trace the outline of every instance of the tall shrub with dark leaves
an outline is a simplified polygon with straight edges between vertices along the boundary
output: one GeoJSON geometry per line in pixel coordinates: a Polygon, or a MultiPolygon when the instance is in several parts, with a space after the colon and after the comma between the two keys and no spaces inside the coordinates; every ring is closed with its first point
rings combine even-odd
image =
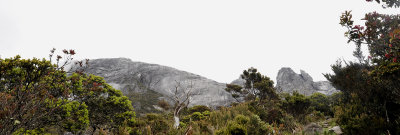
{"type": "MultiPolygon", "coordinates": [[[[338,119],[338,123],[344,128],[345,132],[352,134],[358,133],[377,134],[400,134],[399,116],[400,112],[399,80],[400,76],[399,66],[400,50],[400,15],[392,15],[380,14],[376,12],[366,14],[363,20],[365,20],[365,25],[355,25],[352,16],[351,11],[347,11],[340,17],[340,24],[348,29],[345,34],[350,42],[356,44],[356,49],[353,55],[358,58],[358,62],[340,62],[332,66],[334,74],[325,75],[330,82],[338,89],[342,91],[343,95],[342,104],[335,108],[336,112],[335,114],[338,119]],[[361,50],[362,45],[368,47],[369,56],[365,57],[361,50]]],[[[385,1],[375,0],[378,2],[383,2],[388,7],[399,7],[399,1],[395,0],[389,0],[385,1]]]]}

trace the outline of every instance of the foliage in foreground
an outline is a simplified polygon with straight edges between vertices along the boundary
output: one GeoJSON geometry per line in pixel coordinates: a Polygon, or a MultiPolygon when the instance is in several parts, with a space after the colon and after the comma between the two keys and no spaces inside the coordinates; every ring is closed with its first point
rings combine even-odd
{"type": "Polygon", "coordinates": [[[183,134],[187,133],[196,134],[215,134],[219,135],[242,134],[254,135],[275,134],[291,134],[292,132],[301,133],[303,126],[313,122],[325,121],[327,115],[329,118],[332,113],[332,105],[331,96],[327,96],[319,94],[315,94],[311,96],[306,96],[297,93],[285,94],[279,100],[249,101],[248,102],[238,103],[230,107],[219,107],[216,111],[205,106],[196,106],[182,110],[180,127],[176,130],[173,126],[174,121],[172,112],[167,112],[159,114],[153,113],[149,113],[143,117],[138,117],[136,125],[131,128],[136,131],[135,134],[151,134],[155,135],[162,134],[183,134]],[[305,108],[292,108],[295,106],[301,106],[305,108]],[[328,111],[321,111],[326,109],[327,106],[328,111]]]}
{"type": "MultiPolygon", "coordinates": [[[[61,66],[58,65],[61,61],[62,57],[57,55],[57,65],[53,64],[48,60],[43,59],[41,60],[35,58],[31,59],[23,59],[19,56],[12,58],[0,59],[0,134],[24,133],[31,134],[29,133],[43,132],[50,128],[55,128],[59,134],[66,132],[71,132],[75,134],[80,134],[90,126],[94,130],[101,128],[105,128],[113,130],[124,124],[133,124],[135,121],[135,116],[131,102],[118,90],[116,90],[106,83],[101,77],[83,74],[78,71],[67,77],[67,72],[63,70],[65,64],[70,60],[72,60],[71,56],[76,53],[72,50],[63,50],[66,57],[66,62],[61,66]]],[[[52,49],[51,57],[54,52],[52,49]]],[[[82,65],[82,62],[76,63],[82,65]]]]}
{"type": "MultiPolygon", "coordinates": [[[[252,100],[229,107],[222,107],[216,111],[204,106],[196,106],[184,109],[179,128],[174,128],[173,114],[169,113],[159,114],[149,114],[136,120],[131,101],[118,90],[116,90],[109,85],[100,76],[88,75],[78,72],[68,74],[63,69],[47,60],[31,59],[22,59],[18,56],[9,59],[0,59],[0,108],[0,118],[1,134],[42,134],[50,132],[60,134],[67,132],[78,134],[88,133],[121,134],[183,134],[187,133],[200,134],[250,134],[287,133],[292,132],[295,128],[313,121],[320,120],[320,115],[311,115],[317,111],[323,114],[329,114],[329,111],[322,109],[330,102],[320,102],[326,100],[326,97],[319,95],[308,97],[296,93],[284,95],[282,99],[276,94],[271,81],[266,77],[261,76],[261,80],[251,74],[247,74],[250,84],[256,84],[254,88],[250,87],[247,89],[259,89],[265,92],[254,95],[252,100]],[[315,104],[316,102],[325,104],[315,104]],[[296,108],[298,106],[304,109],[296,108]]],[[[165,101],[163,109],[168,110],[169,106],[165,101]]],[[[61,57],[57,58],[58,63],[61,57]]],[[[75,54],[69,52],[66,54],[75,54]]]]}
{"type": "MultiPolygon", "coordinates": [[[[358,58],[358,62],[339,62],[332,66],[334,74],[329,74],[325,76],[336,88],[342,91],[343,95],[342,102],[339,106],[335,107],[335,115],[338,124],[342,126],[345,132],[349,134],[400,134],[400,71],[400,19],[400,15],[392,15],[380,14],[376,12],[366,14],[364,19],[365,21],[365,26],[355,25],[350,11],[346,11],[340,18],[340,24],[349,30],[345,33],[349,41],[357,45],[353,55],[358,58]],[[361,49],[362,44],[368,47],[369,54],[368,58],[365,58],[361,49]]],[[[376,0],[378,3],[382,2],[386,4],[390,7],[399,7],[400,3],[398,0],[376,0]]]]}

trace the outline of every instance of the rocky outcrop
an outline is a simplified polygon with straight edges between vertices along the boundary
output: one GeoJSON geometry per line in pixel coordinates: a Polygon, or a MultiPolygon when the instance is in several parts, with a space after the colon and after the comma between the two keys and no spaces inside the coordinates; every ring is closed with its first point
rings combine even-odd
{"type": "Polygon", "coordinates": [[[238,85],[244,87],[246,81],[240,77],[239,78],[231,82],[230,84],[233,84],[238,85]]]}
{"type": "Polygon", "coordinates": [[[294,91],[296,91],[302,94],[309,95],[314,94],[312,93],[319,92],[328,95],[329,95],[337,91],[328,81],[322,81],[314,82],[312,77],[309,74],[302,70],[301,69],[300,74],[295,73],[291,68],[285,67],[279,70],[276,80],[277,80],[276,89],[277,87],[278,91],[291,93],[294,91]]]}
{"type": "MultiPolygon", "coordinates": [[[[115,88],[121,90],[124,94],[128,95],[132,93],[145,93],[149,91],[154,91],[160,94],[159,98],[153,99],[146,98],[146,102],[155,102],[155,104],[162,98],[166,99],[173,94],[172,90],[176,84],[176,82],[191,82],[193,85],[193,93],[196,94],[191,97],[190,107],[192,105],[205,105],[214,107],[228,105],[234,100],[229,93],[224,90],[225,84],[214,81],[201,76],[169,67],[160,65],[132,61],[126,58],[107,58],[105,59],[92,59],[89,63],[89,68],[85,70],[85,72],[99,76],[104,77],[107,83],[111,85],[115,88]]],[[[153,107],[153,105],[146,107],[153,107]]]]}
{"type": "Polygon", "coordinates": [[[309,134],[322,133],[323,129],[321,126],[316,123],[311,123],[307,125],[304,127],[304,132],[305,134],[309,134]]]}
{"type": "Polygon", "coordinates": [[[341,130],[340,126],[336,126],[332,127],[330,130],[329,128],[329,132],[334,133],[338,135],[343,134],[342,130],[341,130]]]}
{"type": "Polygon", "coordinates": [[[336,92],[340,92],[335,88],[333,87],[329,81],[317,81],[319,82],[314,82],[313,87],[314,85],[314,89],[315,87],[318,93],[319,92],[326,95],[330,95],[336,92]]]}

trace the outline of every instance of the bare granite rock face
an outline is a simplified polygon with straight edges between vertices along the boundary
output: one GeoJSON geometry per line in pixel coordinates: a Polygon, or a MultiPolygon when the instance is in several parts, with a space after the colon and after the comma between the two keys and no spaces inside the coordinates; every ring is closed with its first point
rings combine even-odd
{"type": "Polygon", "coordinates": [[[93,59],[89,61],[89,68],[84,72],[103,77],[107,83],[120,90],[125,94],[132,93],[130,92],[142,93],[151,90],[163,95],[157,99],[146,99],[149,100],[154,100],[155,104],[158,102],[158,99],[166,99],[173,94],[172,91],[177,82],[193,82],[193,93],[196,94],[191,97],[191,101],[189,106],[196,105],[206,105],[212,107],[229,105],[234,100],[230,94],[224,90],[226,86],[225,84],[214,81],[201,76],[169,67],[160,65],[132,61],[126,58],[107,58],[105,59],[93,59]]]}
{"type": "Polygon", "coordinates": [[[277,81],[276,88],[281,91],[284,92],[293,93],[291,92],[296,91],[301,94],[308,95],[310,95],[316,92],[319,92],[323,94],[330,95],[338,91],[327,81],[322,81],[314,82],[312,77],[309,74],[302,70],[301,69],[300,74],[295,73],[291,68],[285,67],[279,70],[277,77],[277,81]]]}
{"type": "Polygon", "coordinates": [[[231,82],[230,84],[233,84],[238,85],[244,87],[246,81],[240,77],[239,78],[231,82]]]}
{"type": "Polygon", "coordinates": [[[329,81],[317,81],[319,82],[314,82],[313,86],[318,90],[316,91],[326,95],[331,95],[336,92],[340,92],[335,88],[333,87],[329,81]]]}

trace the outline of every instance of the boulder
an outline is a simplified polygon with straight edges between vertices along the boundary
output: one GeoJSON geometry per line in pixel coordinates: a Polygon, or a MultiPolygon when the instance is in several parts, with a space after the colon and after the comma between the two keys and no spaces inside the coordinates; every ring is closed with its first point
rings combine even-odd
{"type": "Polygon", "coordinates": [[[305,134],[309,134],[322,133],[323,128],[319,125],[316,123],[311,123],[307,125],[304,127],[304,130],[305,134]]]}
{"type": "Polygon", "coordinates": [[[332,127],[330,130],[329,128],[329,132],[333,132],[338,135],[343,134],[342,130],[341,130],[340,126],[336,126],[332,127]]]}

